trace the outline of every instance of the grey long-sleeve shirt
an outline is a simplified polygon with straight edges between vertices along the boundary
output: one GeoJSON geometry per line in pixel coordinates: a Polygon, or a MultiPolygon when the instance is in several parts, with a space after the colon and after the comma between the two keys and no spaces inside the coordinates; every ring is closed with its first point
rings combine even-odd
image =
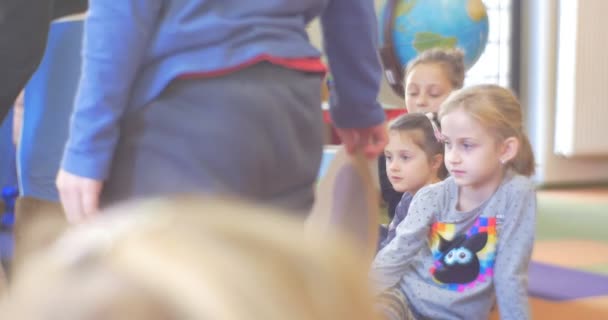
{"type": "Polygon", "coordinates": [[[527,296],[527,272],[534,240],[536,209],[536,196],[534,184],[529,178],[509,172],[495,193],[479,207],[469,212],[457,211],[458,187],[452,178],[420,190],[414,197],[407,217],[397,228],[397,237],[379,252],[373,264],[371,275],[375,288],[381,292],[394,286],[399,286],[406,296],[415,314],[422,318],[441,319],[487,319],[492,305],[497,301],[502,319],[530,319],[527,296]]]}

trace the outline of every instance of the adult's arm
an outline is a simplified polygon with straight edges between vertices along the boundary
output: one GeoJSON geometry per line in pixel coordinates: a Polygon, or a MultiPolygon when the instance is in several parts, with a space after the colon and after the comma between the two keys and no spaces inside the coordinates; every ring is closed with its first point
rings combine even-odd
{"type": "Polygon", "coordinates": [[[338,133],[347,150],[351,153],[360,150],[370,157],[376,157],[381,153],[388,140],[384,123],[386,115],[377,100],[382,76],[382,69],[377,52],[377,21],[373,1],[369,0],[331,0],[321,16],[324,41],[324,48],[328,57],[334,85],[331,89],[330,102],[330,112],[338,133]]]}
{"type": "Polygon", "coordinates": [[[79,83],[70,130],[70,135],[65,148],[61,166],[57,179],[57,186],[68,221],[73,223],[83,221],[97,213],[100,193],[110,168],[116,144],[120,135],[119,122],[127,106],[130,91],[142,62],[150,38],[155,29],[163,1],[159,0],[91,0],[84,31],[81,78],[79,83]],[[115,39],[120,34],[120,42],[115,39]]]}

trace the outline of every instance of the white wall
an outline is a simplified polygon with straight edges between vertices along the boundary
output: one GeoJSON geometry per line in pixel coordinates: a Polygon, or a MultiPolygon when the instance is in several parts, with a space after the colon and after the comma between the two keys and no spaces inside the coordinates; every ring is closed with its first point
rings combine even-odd
{"type": "Polygon", "coordinates": [[[522,45],[521,60],[522,64],[521,77],[521,101],[527,108],[527,125],[537,160],[538,166],[537,180],[542,184],[547,185],[597,183],[608,182],[608,158],[569,159],[555,155],[554,148],[555,117],[556,103],[557,28],[558,10],[558,1],[552,0],[536,0],[532,1],[522,1],[522,45]]]}

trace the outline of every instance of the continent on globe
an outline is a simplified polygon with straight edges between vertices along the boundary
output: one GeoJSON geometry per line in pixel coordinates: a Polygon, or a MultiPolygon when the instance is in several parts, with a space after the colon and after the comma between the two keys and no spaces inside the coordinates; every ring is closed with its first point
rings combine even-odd
{"type": "Polygon", "coordinates": [[[396,6],[395,11],[395,16],[407,15],[416,4],[417,0],[405,0],[403,1],[399,1],[396,6]]]}
{"type": "Polygon", "coordinates": [[[392,30],[381,30],[380,35],[381,48],[385,42],[385,35],[392,35],[391,39],[396,58],[403,68],[412,59],[416,57],[420,52],[434,47],[447,48],[460,48],[464,53],[465,68],[470,69],[480,57],[484,50],[487,43],[489,26],[486,8],[482,0],[396,0],[386,2],[380,23],[381,27],[392,26],[392,30]],[[393,23],[386,24],[384,20],[391,16],[392,11],[393,23]],[[386,3],[392,3],[391,8],[387,7],[386,3]]]}
{"type": "Polygon", "coordinates": [[[482,1],[480,0],[469,0],[467,4],[467,10],[468,14],[473,21],[479,21],[486,17],[487,16],[485,7],[482,1]]]}
{"type": "Polygon", "coordinates": [[[439,34],[437,34],[430,32],[419,32],[416,33],[413,45],[415,49],[419,52],[432,48],[443,48],[447,49],[454,48],[457,43],[457,37],[444,37],[439,34]]]}

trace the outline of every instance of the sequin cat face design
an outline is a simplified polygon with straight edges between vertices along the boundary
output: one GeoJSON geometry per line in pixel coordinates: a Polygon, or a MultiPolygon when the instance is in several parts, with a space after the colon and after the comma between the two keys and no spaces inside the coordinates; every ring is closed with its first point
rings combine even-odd
{"type": "Polygon", "coordinates": [[[439,259],[440,266],[433,271],[433,277],[438,281],[445,284],[464,284],[472,282],[478,277],[480,269],[480,263],[476,253],[483,249],[486,244],[488,238],[487,233],[479,233],[467,238],[464,234],[456,236],[452,241],[446,240],[440,236],[439,250],[442,254],[439,259]]]}

